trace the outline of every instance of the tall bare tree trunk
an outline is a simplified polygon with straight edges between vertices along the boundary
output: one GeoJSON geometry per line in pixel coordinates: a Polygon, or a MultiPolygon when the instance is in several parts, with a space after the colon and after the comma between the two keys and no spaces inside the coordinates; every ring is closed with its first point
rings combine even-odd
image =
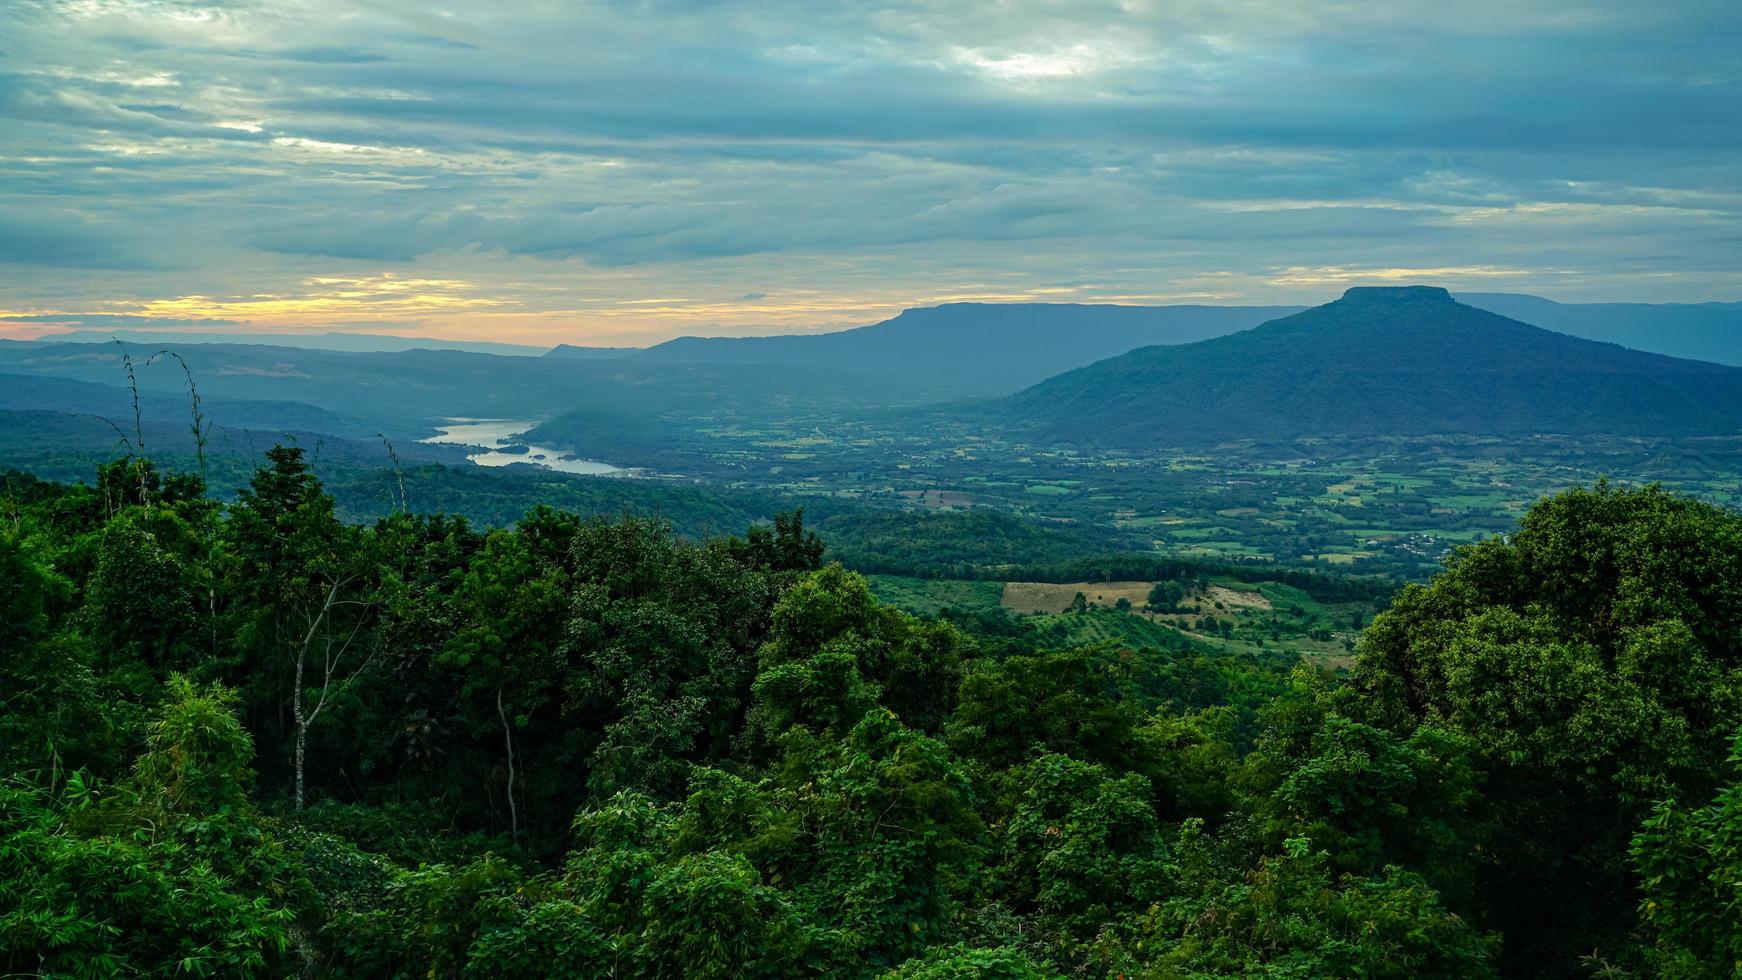
{"type": "Polygon", "coordinates": [[[296,660],[295,679],[293,693],[293,717],[296,729],[295,736],[294,780],[294,809],[300,812],[304,806],[304,771],[307,723],[303,710],[303,675],[305,655],[300,652],[296,660]]]}
{"type": "Polygon", "coordinates": [[[496,705],[504,730],[508,767],[507,798],[511,816],[511,834],[514,840],[518,841],[518,824],[514,782],[515,778],[514,754],[511,730],[503,708],[502,699],[502,692],[499,687],[496,698],[496,705]]]}
{"type": "MultiPolygon", "coordinates": [[[[365,616],[372,603],[338,599],[340,589],[348,579],[335,576],[320,610],[309,621],[309,627],[296,651],[293,699],[293,716],[296,729],[295,739],[294,806],[299,811],[304,807],[304,771],[307,732],[335,694],[335,676],[363,625],[365,616]],[[304,712],[304,671],[310,648],[324,624],[329,631],[324,640],[322,687],[312,709],[304,712]],[[336,606],[357,605],[364,609],[338,649],[334,649],[330,618],[336,606]]],[[[368,655],[337,683],[341,689],[373,662],[375,655],[368,655]]]]}

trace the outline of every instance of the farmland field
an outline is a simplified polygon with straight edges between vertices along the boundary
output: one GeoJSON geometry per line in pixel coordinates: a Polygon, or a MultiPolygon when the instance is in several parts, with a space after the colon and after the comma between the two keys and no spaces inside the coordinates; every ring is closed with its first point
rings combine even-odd
{"type": "Polygon", "coordinates": [[[1512,531],[1530,500],[1605,477],[1619,483],[1653,481],[1718,503],[1742,504],[1742,437],[1669,440],[1618,437],[1542,438],[1521,442],[1479,437],[1320,439],[1291,444],[1229,443],[1210,453],[1199,450],[1103,451],[1037,447],[923,413],[876,420],[818,413],[696,432],[685,447],[680,472],[695,479],[912,512],[995,511],[1052,526],[1098,530],[1112,536],[1108,550],[1152,552],[1202,558],[1425,578],[1455,547],[1512,531]],[[804,459],[788,455],[802,440],[804,459]]]}
{"type": "Polygon", "coordinates": [[[928,617],[958,613],[1007,615],[1019,627],[1057,644],[1109,644],[1135,650],[1179,651],[1191,646],[1237,654],[1311,660],[1333,669],[1349,666],[1355,639],[1379,606],[1365,601],[1322,602],[1299,588],[1272,581],[1249,582],[1226,577],[1182,583],[1177,604],[1168,610],[1151,609],[1147,600],[1158,582],[1145,580],[1047,582],[932,579],[891,575],[867,576],[877,597],[916,615],[928,617]],[[1080,594],[1085,607],[1072,609],[1080,594]],[[1118,609],[1121,598],[1130,606],[1118,609]]]}

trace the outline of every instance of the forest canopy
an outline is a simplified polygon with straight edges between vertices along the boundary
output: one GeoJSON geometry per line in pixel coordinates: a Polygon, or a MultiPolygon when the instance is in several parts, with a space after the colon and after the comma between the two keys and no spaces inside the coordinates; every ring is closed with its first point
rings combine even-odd
{"type": "Polygon", "coordinates": [[[1514,534],[1459,549],[1429,584],[1406,586],[1365,631],[1348,673],[1185,642],[1167,649],[1060,647],[1015,619],[916,618],[877,601],[863,577],[839,566],[797,512],[722,538],[688,539],[652,518],[586,519],[546,507],[488,533],[454,517],[396,512],[367,526],[347,524],[297,448],[275,447],[233,503],[214,502],[199,479],[129,458],[103,467],[90,486],[8,477],[0,510],[0,972],[44,975],[523,977],[1587,976],[1729,977],[1741,959],[1742,831],[1742,517],[1656,488],[1580,487],[1537,503],[1514,534]]]}

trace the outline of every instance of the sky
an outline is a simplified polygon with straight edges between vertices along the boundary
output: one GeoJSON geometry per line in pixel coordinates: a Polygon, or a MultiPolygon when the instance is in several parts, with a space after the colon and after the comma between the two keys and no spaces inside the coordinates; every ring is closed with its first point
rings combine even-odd
{"type": "Polygon", "coordinates": [[[819,331],[877,321],[909,306],[959,300],[1219,304],[1322,303],[1354,284],[1426,282],[1465,291],[1528,292],[1570,302],[1742,300],[1742,4],[1734,0],[1313,0],[772,2],[500,0],[0,0],[0,336],[28,337],[81,325],[275,332],[360,331],[529,343],[640,345],[676,336],[819,331]]]}

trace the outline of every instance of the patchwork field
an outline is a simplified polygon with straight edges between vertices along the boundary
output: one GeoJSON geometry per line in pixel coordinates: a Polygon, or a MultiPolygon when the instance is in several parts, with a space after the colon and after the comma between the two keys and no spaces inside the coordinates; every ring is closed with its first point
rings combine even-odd
{"type": "Polygon", "coordinates": [[[961,491],[930,489],[901,491],[902,497],[922,507],[930,509],[967,509],[973,506],[973,499],[971,495],[961,491]]]}

